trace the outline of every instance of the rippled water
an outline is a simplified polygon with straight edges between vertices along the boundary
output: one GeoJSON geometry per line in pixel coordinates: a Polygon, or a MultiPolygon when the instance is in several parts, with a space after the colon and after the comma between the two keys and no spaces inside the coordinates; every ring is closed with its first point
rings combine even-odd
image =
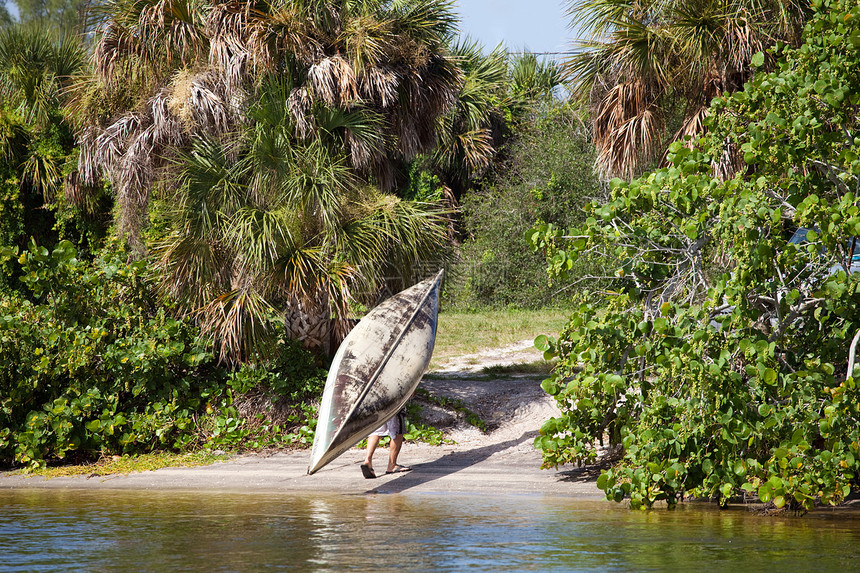
{"type": "Polygon", "coordinates": [[[385,494],[317,497],[250,494],[18,490],[0,492],[0,571],[252,571],[263,570],[372,571],[694,571],[857,571],[860,554],[860,515],[822,512],[800,518],[755,516],[742,509],[724,511],[692,505],[673,511],[633,512],[615,504],[571,501],[558,497],[526,496],[489,497],[442,494],[385,494]]]}

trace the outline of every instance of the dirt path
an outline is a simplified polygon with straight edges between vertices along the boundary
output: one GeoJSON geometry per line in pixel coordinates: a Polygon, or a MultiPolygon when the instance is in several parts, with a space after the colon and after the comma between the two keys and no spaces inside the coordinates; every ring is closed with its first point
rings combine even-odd
{"type": "MultiPolygon", "coordinates": [[[[543,422],[559,413],[554,401],[539,388],[543,375],[489,375],[482,373],[482,368],[532,362],[541,357],[528,340],[505,348],[460,357],[440,365],[419,385],[433,396],[457,399],[486,422],[488,432],[484,433],[465,421],[465,415],[451,408],[441,408],[419,398],[424,420],[443,430],[456,444],[435,446],[419,443],[406,443],[399,461],[412,467],[413,471],[401,474],[383,475],[374,480],[363,480],[359,467],[365,452],[354,448],[313,476],[306,475],[309,452],[305,450],[267,456],[245,455],[226,462],[198,468],[170,468],[130,475],[88,479],[81,477],[47,480],[0,473],[0,488],[136,489],[256,491],[291,493],[307,491],[351,493],[448,492],[503,494],[533,493],[569,496],[586,499],[602,499],[602,493],[594,486],[595,473],[588,469],[540,470],[541,456],[532,444],[543,422]]],[[[384,467],[385,452],[379,451],[376,458],[376,468],[384,467]]]]}
{"type": "Polygon", "coordinates": [[[424,409],[424,420],[441,429],[460,446],[469,448],[489,447],[522,438],[522,443],[513,448],[506,448],[506,455],[520,454],[540,465],[540,456],[532,444],[541,425],[549,418],[560,414],[554,400],[541,389],[540,384],[545,376],[517,374],[493,375],[482,373],[483,368],[494,366],[508,366],[536,361],[541,357],[528,340],[507,347],[459,357],[442,365],[425,377],[420,386],[434,396],[459,400],[486,423],[486,434],[465,421],[465,414],[440,408],[419,399],[424,409]]]}

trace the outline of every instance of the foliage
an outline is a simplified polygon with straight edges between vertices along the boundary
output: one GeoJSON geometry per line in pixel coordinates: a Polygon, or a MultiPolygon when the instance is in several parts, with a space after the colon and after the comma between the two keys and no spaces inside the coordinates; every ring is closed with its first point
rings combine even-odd
{"type": "Polygon", "coordinates": [[[421,406],[413,402],[409,402],[406,406],[406,431],[404,435],[404,439],[424,442],[433,445],[440,445],[453,443],[452,440],[445,438],[444,433],[440,430],[430,425],[421,423],[414,423],[410,419],[418,419],[420,415],[421,406]]]}
{"type": "Polygon", "coordinates": [[[313,355],[303,349],[298,341],[282,338],[277,341],[277,349],[270,361],[253,365],[246,364],[227,374],[224,386],[210,402],[206,415],[200,419],[199,446],[249,449],[274,448],[298,444],[312,445],[317,417],[317,403],[325,385],[326,371],[319,368],[313,355]]]}
{"type": "Polygon", "coordinates": [[[130,453],[160,449],[180,449],[203,443],[235,445],[239,442],[234,430],[244,425],[257,428],[242,435],[243,445],[260,446],[307,441],[312,434],[307,419],[315,414],[311,402],[319,395],[324,378],[311,357],[293,342],[283,342],[275,360],[256,369],[249,367],[232,372],[215,366],[210,344],[199,338],[197,328],[171,317],[146,279],[148,270],[143,262],[129,264],[106,252],[90,263],[79,260],[71,243],[62,240],[52,252],[33,243],[25,252],[3,247],[3,259],[19,267],[25,293],[3,294],[0,304],[0,460],[35,466],[78,452],[130,453]],[[276,423],[237,411],[236,404],[252,393],[266,393],[297,406],[283,422],[276,423]]]}
{"type": "Polygon", "coordinates": [[[593,104],[592,125],[595,143],[598,149],[597,168],[603,176],[631,177],[665,151],[665,131],[676,114],[683,118],[673,140],[702,134],[709,103],[713,97],[739,90],[752,74],[751,57],[779,41],[797,43],[806,13],[806,2],[791,0],[694,0],[626,2],[611,0],[569,0],[568,14],[585,35],[565,64],[565,72],[577,99],[593,104]]]}
{"type": "MultiPolygon", "coordinates": [[[[585,298],[558,340],[540,336],[536,346],[560,358],[559,368],[543,387],[556,398],[563,414],[546,422],[535,444],[543,450],[545,467],[594,460],[596,439],[624,445],[624,459],[597,480],[609,499],[630,498],[633,507],[648,507],[660,499],[672,505],[683,495],[721,499],[722,504],[743,492],[780,508],[839,503],[857,485],[860,466],[860,390],[848,358],[853,336],[860,328],[859,276],[846,273],[853,254],[853,236],[860,232],[857,201],[860,179],[858,106],[860,102],[860,9],[853,1],[816,1],[814,18],[807,24],[801,48],[776,47],[777,71],[757,74],[744,90],[713,102],[710,134],[693,151],[675,143],[668,167],[626,184],[615,180],[608,204],[592,203],[586,224],[564,231],[543,224],[530,236],[535,246],[546,251],[551,276],[563,281],[583,253],[599,254],[617,269],[612,291],[603,299],[585,298]],[[710,166],[731,145],[744,152],[745,171],[727,181],[714,176],[710,166]],[[797,226],[809,229],[807,244],[788,241],[797,226]]],[[[761,65],[766,58],[760,52],[751,61],[761,65]]]]}
{"type": "MultiPolygon", "coordinates": [[[[411,401],[406,404],[406,430],[404,434],[404,440],[423,442],[435,446],[456,443],[445,437],[444,432],[428,424],[424,424],[420,422],[415,423],[411,420],[420,418],[422,407],[416,403],[411,401]]],[[[390,439],[387,435],[380,439],[378,446],[385,447],[390,444],[390,439]]],[[[358,443],[356,447],[362,449],[366,448],[367,444],[366,438],[358,443]]]]}
{"type": "Polygon", "coordinates": [[[468,408],[462,400],[445,396],[436,396],[432,394],[424,388],[418,388],[415,393],[420,396],[425,400],[440,407],[450,409],[464,414],[466,422],[482,431],[486,433],[486,423],[479,415],[468,408]]]}
{"type": "MultiPolygon", "coordinates": [[[[162,447],[182,447],[194,426],[194,414],[215,387],[202,367],[211,361],[211,352],[198,342],[190,326],[168,317],[164,307],[156,308],[142,281],[143,264],[126,265],[114,258],[98,258],[91,266],[79,260],[72,245],[64,240],[52,251],[34,244],[17,257],[27,295],[14,293],[3,297],[0,324],[0,393],[2,400],[0,411],[0,455],[19,463],[41,465],[48,457],[64,458],[71,450],[125,452],[162,447]]],[[[14,250],[4,249],[6,259],[15,256],[14,250]]]]}
{"type": "Polygon", "coordinates": [[[432,164],[442,175],[443,180],[454,190],[455,196],[460,197],[470,181],[484,172],[489,166],[497,151],[497,143],[504,125],[504,112],[507,104],[508,66],[507,54],[500,45],[488,54],[484,54],[480,42],[463,38],[451,48],[465,80],[457,95],[456,103],[450,111],[440,118],[438,141],[432,153],[432,164]]]}
{"type": "Polygon", "coordinates": [[[102,195],[87,203],[78,203],[75,196],[65,197],[64,178],[67,173],[67,164],[77,159],[73,134],[60,109],[62,91],[68,86],[69,76],[83,67],[85,60],[83,48],[76,39],[57,36],[47,28],[17,25],[0,30],[0,93],[4,97],[0,109],[0,230],[0,245],[25,247],[29,238],[50,246],[62,236],[76,240],[81,248],[90,248],[104,236],[106,226],[102,218],[111,208],[102,195]]]}
{"type": "Polygon", "coordinates": [[[146,208],[163,160],[146,156],[187,148],[201,137],[217,139],[253,119],[244,113],[259,102],[272,77],[284,83],[285,124],[291,128],[290,142],[325,137],[329,150],[356,179],[379,186],[384,192],[393,188],[396,165],[429,149],[435,142],[435,120],[450,107],[461,79],[445,44],[456,24],[449,3],[443,0],[365,1],[340,4],[319,0],[304,2],[276,2],[248,11],[223,2],[130,2],[118,0],[102,4],[95,13],[102,26],[96,45],[96,79],[79,81],[74,109],[82,127],[81,177],[93,184],[101,173],[111,179],[121,202],[123,229],[135,236],[143,222],[138,211],[146,208]],[[133,91],[129,98],[117,97],[116,91],[133,91]]]}
{"type": "Polygon", "coordinates": [[[85,4],[83,0],[12,0],[18,9],[18,22],[25,24],[37,24],[46,28],[58,29],[70,34],[79,31],[79,15],[85,4]]]}
{"type": "Polygon", "coordinates": [[[467,238],[461,249],[461,260],[450,272],[446,295],[450,304],[458,308],[503,307],[534,308],[565,300],[546,281],[543,257],[523,247],[523,235],[539,219],[566,227],[578,223],[582,217],[582,207],[600,193],[600,187],[591,170],[593,154],[588,136],[574,109],[560,103],[551,103],[528,122],[524,117],[522,130],[506,152],[508,163],[464,199],[461,225],[467,238]]]}
{"type": "Polygon", "coordinates": [[[519,122],[527,119],[536,107],[552,100],[554,90],[561,82],[559,69],[555,62],[539,59],[533,54],[511,54],[500,45],[486,54],[479,42],[463,37],[459,42],[452,46],[452,52],[461,70],[464,80],[452,109],[441,117],[436,146],[429,158],[429,165],[451,190],[455,198],[459,199],[504,156],[503,148],[516,134],[519,122]]]}
{"type": "Polygon", "coordinates": [[[183,313],[199,318],[203,331],[216,339],[219,359],[251,362],[265,356],[272,340],[270,316],[279,316],[292,337],[323,354],[330,350],[328,341],[343,335],[351,304],[373,302],[386,288],[414,282],[416,261],[444,245],[447,228],[437,205],[397,200],[398,168],[435,144],[437,119],[451,107],[462,77],[446,45],[456,23],[448,1],[438,0],[334,2],[319,0],[300,2],[279,1],[250,8],[227,2],[140,1],[114,0],[95,9],[101,26],[95,48],[96,76],[77,81],[73,111],[80,124],[81,153],[77,175],[82,184],[96,188],[100,177],[107,177],[116,193],[120,228],[139,255],[153,249],[165,291],[177,301],[183,313]],[[155,196],[173,207],[163,222],[167,234],[157,245],[142,242],[155,196]]]}
{"type": "Polygon", "coordinates": [[[3,4],[0,4],[0,27],[6,27],[10,26],[13,22],[12,16],[9,11],[4,2],[3,4]]]}

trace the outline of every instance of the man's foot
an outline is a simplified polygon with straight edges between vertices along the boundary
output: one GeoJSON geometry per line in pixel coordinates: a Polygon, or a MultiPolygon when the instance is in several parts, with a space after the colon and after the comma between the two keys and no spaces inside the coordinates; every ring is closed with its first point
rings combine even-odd
{"type": "Polygon", "coordinates": [[[360,466],[363,476],[367,479],[372,479],[377,477],[373,469],[367,464],[363,464],[360,466]]]}
{"type": "Polygon", "coordinates": [[[397,465],[394,469],[386,471],[386,474],[401,473],[411,471],[411,468],[403,466],[397,465]]]}

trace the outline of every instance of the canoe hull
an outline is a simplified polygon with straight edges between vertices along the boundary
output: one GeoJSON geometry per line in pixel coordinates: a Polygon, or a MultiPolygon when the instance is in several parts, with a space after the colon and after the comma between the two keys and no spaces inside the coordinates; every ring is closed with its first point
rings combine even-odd
{"type": "Polygon", "coordinates": [[[322,398],[308,473],[313,474],[353,446],[396,414],[409,399],[429,365],[435,343],[439,293],[442,276],[442,271],[433,278],[428,279],[388,299],[369,312],[353,329],[344,340],[334,358],[322,398]]]}

